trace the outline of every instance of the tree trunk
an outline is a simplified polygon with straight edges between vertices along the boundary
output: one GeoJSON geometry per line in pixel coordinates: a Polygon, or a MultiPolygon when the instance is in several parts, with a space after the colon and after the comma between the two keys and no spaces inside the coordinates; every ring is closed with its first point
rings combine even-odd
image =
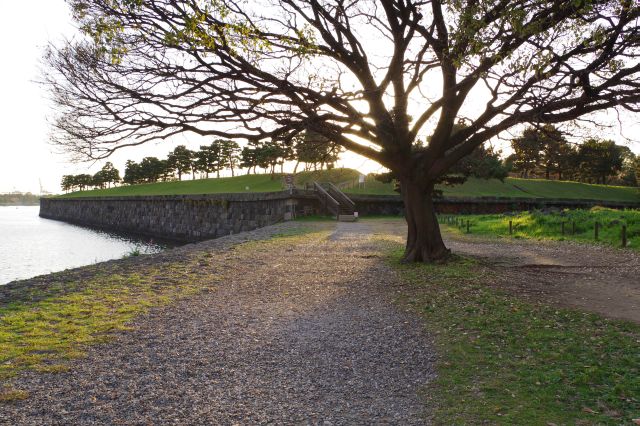
{"type": "Polygon", "coordinates": [[[293,170],[293,174],[296,174],[297,172],[298,166],[299,168],[300,161],[298,160],[295,165],[294,169],[293,170]]]}
{"type": "Polygon", "coordinates": [[[420,262],[431,263],[444,262],[450,255],[450,251],[444,244],[437,219],[433,199],[433,184],[425,186],[409,181],[401,181],[401,187],[404,204],[405,216],[408,226],[407,243],[402,261],[406,263],[413,262],[420,262]]]}

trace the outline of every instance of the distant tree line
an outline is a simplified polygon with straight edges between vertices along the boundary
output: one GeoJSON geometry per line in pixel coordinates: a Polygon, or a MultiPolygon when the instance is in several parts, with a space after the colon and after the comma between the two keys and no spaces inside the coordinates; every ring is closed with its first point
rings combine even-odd
{"type": "MultiPolygon", "coordinates": [[[[61,186],[64,191],[80,191],[92,188],[106,188],[120,183],[133,184],[175,180],[182,180],[183,175],[190,174],[194,180],[198,174],[207,178],[214,174],[219,177],[221,171],[229,170],[233,177],[239,169],[246,169],[248,174],[261,172],[275,174],[278,168],[281,173],[286,162],[295,162],[294,174],[303,163],[305,171],[334,167],[342,151],[340,147],[314,132],[307,132],[289,140],[252,142],[241,148],[234,140],[218,139],[196,151],[187,149],[185,145],[179,145],[164,159],[145,157],[139,163],[131,160],[126,162],[124,175],[121,180],[119,171],[109,161],[95,175],[85,174],[63,176],[61,186]]],[[[505,159],[501,159],[501,153],[490,148],[481,146],[465,157],[442,178],[442,183],[456,184],[464,182],[468,176],[503,179],[511,173],[524,178],[540,178],[579,181],[593,183],[638,186],[640,179],[640,157],[631,152],[628,147],[618,145],[609,140],[590,138],[579,144],[571,144],[558,129],[550,125],[526,128],[521,135],[510,141],[513,153],[505,159]]],[[[386,173],[378,177],[385,182],[391,179],[386,173]]]]}
{"type": "Polygon", "coordinates": [[[39,203],[40,196],[28,192],[26,193],[16,193],[0,194],[0,206],[17,206],[34,205],[38,205],[39,203]]]}
{"type": "Polygon", "coordinates": [[[293,173],[297,172],[300,164],[304,162],[306,170],[315,169],[333,168],[343,150],[337,145],[311,130],[286,141],[278,141],[274,140],[258,143],[250,143],[241,150],[240,161],[241,167],[248,169],[248,173],[256,173],[258,168],[262,169],[272,174],[276,172],[276,167],[280,166],[280,172],[283,172],[284,163],[291,160],[296,162],[293,173]]]}
{"type": "Polygon", "coordinates": [[[103,188],[112,186],[120,182],[120,176],[119,171],[115,168],[111,162],[107,162],[102,169],[93,175],[87,174],[69,175],[65,175],[62,177],[61,186],[64,192],[72,191],[85,190],[91,188],[103,188]]]}
{"type": "Polygon", "coordinates": [[[590,138],[579,144],[571,144],[558,129],[551,125],[546,125],[539,127],[530,127],[525,129],[521,135],[510,142],[514,153],[505,160],[506,165],[522,178],[541,177],[548,179],[571,180],[592,183],[637,186],[640,178],[640,156],[636,156],[628,147],[615,144],[613,141],[596,138],[590,138]]]}
{"type": "Polygon", "coordinates": [[[139,163],[130,160],[126,163],[123,183],[128,184],[174,180],[182,180],[183,175],[191,174],[193,180],[199,174],[207,178],[214,172],[218,178],[221,171],[230,170],[232,178],[238,169],[246,169],[248,174],[262,171],[274,174],[279,166],[279,172],[284,173],[284,164],[288,161],[295,161],[294,174],[298,168],[300,163],[304,163],[306,168],[318,169],[334,167],[341,151],[338,146],[323,138],[308,132],[303,136],[294,137],[290,140],[250,142],[241,149],[236,141],[219,139],[210,144],[201,146],[199,151],[190,150],[183,145],[177,146],[164,160],[153,157],[146,157],[139,163]]]}
{"type": "Polygon", "coordinates": [[[164,159],[153,157],[145,157],[139,162],[128,160],[125,165],[124,175],[121,180],[119,171],[109,162],[93,176],[89,174],[67,175],[63,176],[61,185],[64,192],[109,187],[121,182],[129,185],[162,181],[181,180],[184,174],[191,174],[193,180],[199,174],[208,179],[214,172],[218,178],[221,171],[229,170],[234,177],[238,169],[246,169],[248,173],[257,173],[259,169],[274,175],[278,166],[283,173],[285,161],[295,161],[294,174],[298,170],[300,163],[304,164],[306,169],[330,168],[334,167],[342,151],[339,147],[321,136],[309,132],[288,140],[251,142],[241,149],[236,141],[221,139],[214,140],[210,145],[202,145],[199,150],[191,150],[182,144],[178,146],[164,159]]]}

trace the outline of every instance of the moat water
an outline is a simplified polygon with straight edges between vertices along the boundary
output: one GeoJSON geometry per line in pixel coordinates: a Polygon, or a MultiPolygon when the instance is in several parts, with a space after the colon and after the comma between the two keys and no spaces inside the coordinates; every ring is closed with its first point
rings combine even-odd
{"type": "Polygon", "coordinates": [[[0,206],[0,285],[13,281],[87,265],[103,261],[120,258],[136,253],[146,254],[162,251],[164,246],[153,241],[125,237],[39,217],[39,206],[0,206]]]}

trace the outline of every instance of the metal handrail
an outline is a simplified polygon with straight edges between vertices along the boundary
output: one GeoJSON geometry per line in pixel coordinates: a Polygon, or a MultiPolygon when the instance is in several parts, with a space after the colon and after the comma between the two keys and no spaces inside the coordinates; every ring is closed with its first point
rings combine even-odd
{"type": "Polygon", "coordinates": [[[322,195],[320,198],[323,205],[326,208],[333,211],[334,214],[338,215],[340,211],[340,203],[333,198],[319,183],[313,181],[314,188],[318,193],[322,195]],[[331,207],[328,205],[331,204],[331,207]]]}
{"type": "Polygon", "coordinates": [[[333,191],[334,195],[341,199],[343,201],[347,204],[353,209],[355,209],[355,203],[338,188],[332,183],[330,182],[328,184],[329,188],[333,191]]]}

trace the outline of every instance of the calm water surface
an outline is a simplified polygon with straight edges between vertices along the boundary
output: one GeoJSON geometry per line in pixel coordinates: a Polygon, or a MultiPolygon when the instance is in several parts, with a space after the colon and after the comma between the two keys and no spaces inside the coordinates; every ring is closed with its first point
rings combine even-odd
{"type": "Polygon", "coordinates": [[[163,247],[152,242],[137,240],[67,224],[63,222],[39,218],[39,206],[0,206],[0,285],[16,280],[91,264],[112,259],[121,258],[136,250],[142,253],[152,253],[161,251],[163,247]]]}

